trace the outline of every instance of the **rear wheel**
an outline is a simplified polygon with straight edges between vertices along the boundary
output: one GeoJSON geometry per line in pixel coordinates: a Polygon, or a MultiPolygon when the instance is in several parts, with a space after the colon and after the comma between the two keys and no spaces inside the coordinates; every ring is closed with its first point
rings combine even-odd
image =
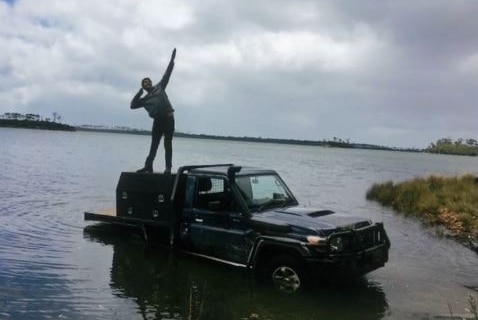
{"type": "Polygon", "coordinates": [[[305,274],[303,268],[301,264],[296,258],[289,256],[279,256],[274,258],[269,265],[267,275],[271,281],[272,284],[279,290],[286,293],[293,293],[303,289],[305,286],[305,274]]]}

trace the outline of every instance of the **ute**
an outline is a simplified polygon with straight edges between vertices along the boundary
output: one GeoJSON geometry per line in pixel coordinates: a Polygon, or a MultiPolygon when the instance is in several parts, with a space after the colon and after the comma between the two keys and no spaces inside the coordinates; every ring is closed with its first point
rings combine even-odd
{"type": "Polygon", "coordinates": [[[116,190],[116,210],[97,212],[85,212],[85,219],[137,227],[141,229],[146,240],[152,238],[159,239],[174,248],[194,255],[220,262],[249,269],[261,279],[265,279],[283,291],[290,292],[301,290],[317,278],[346,277],[360,276],[383,266],[388,260],[390,242],[382,223],[374,223],[368,219],[321,209],[300,206],[297,200],[275,170],[238,166],[229,164],[183,166],[174,174],[122,172],[116,190]]]}

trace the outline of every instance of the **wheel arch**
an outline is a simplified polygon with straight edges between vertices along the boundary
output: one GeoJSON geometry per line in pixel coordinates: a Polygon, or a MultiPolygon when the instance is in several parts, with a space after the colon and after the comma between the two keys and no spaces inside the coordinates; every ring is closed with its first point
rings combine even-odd
{"type": "Polygon", "coordinates": [[[270,262],[274,257],[283,256],[289,256],[295,259],[300,263],[304,263],[304,250],[299,243],[293,243],[287,242],[283,243],[279,241],[261,240],[263,241],[259,241],[252,256],[250,263],[254,270],[260,270],[267,266],[268,262],[270,262]]]}

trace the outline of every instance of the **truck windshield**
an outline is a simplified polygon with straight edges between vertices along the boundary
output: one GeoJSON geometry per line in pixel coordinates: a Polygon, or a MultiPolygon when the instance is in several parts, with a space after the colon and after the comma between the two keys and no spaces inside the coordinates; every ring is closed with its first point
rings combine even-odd
{"type": "Polygon", "coordinates": [[[289,190],[279,177],[271,174],[272,175],[240,176],[236,177],[236,184],[241,192],[241,194],[249,208],[253,212],[259,212],[266,208],[275,207],[283,207],[295,201],[289,190]]]}

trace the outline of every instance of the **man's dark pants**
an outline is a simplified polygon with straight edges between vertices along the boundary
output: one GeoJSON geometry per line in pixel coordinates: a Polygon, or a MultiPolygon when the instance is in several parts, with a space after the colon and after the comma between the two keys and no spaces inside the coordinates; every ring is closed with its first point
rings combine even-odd
{"type": "Polygon", "coordinates": [[[165,160],[166,168],[172,168],[172,142],[175,126],[174,116],[167,116],[165,117],[159,117],[154,119],[152,129],[152,137],[150,151],[148,156],[146,160],[145,167],[152,170],[152,166],[162,137],[164,134],[164,138],[165,160]]]}

